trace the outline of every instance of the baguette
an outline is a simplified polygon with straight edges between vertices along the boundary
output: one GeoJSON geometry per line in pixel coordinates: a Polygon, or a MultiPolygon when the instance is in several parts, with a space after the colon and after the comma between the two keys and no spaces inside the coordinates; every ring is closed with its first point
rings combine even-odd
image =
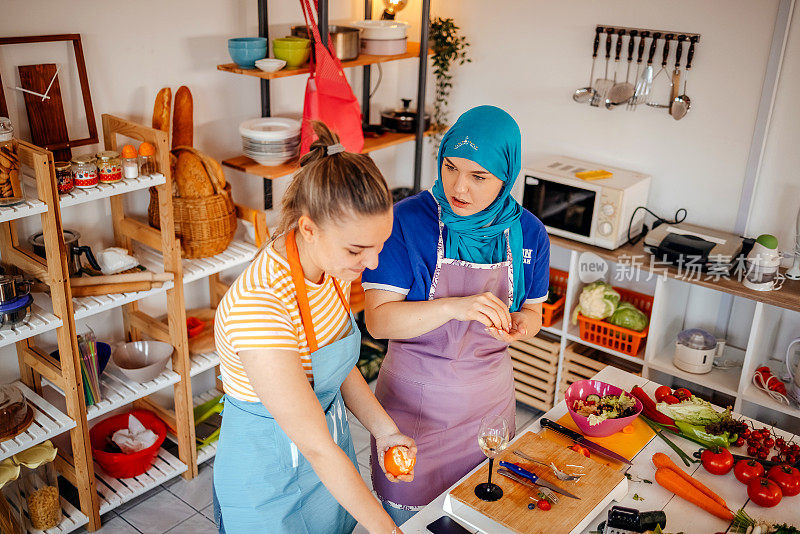
{"type": "Polygon", "coordinates": [[[172,149],[181,146],[187,146],[191,147],[193,144],[193,102],[190,90],[186,86],[182,86],[176,91],[175,100],[175,105],[173,118],[172,139],[172,149]]]}
{"type": "Polygon", "coordinates": [[[161,89],[156,96],[153,113],[152,122],[152,127],[169,134],[172,93],[170,88],[166,87],[161,89]]]}

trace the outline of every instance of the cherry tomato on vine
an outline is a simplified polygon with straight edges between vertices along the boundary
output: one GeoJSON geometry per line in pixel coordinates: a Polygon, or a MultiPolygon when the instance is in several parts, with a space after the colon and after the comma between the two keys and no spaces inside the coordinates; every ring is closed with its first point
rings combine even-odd
{"type": "Polygon", "coordinates": [[[734,445],[738,447],[742,447],[745,443],[745,439],[741,437],[740,437],[735,441],[734,445]]]}
{"type": "Polygon", "coordinates": [[[545,499],[540,499],[537,503],[538,508],[545,511],[550,510],[552,507],[550,503],[550,502],[545,499]]]}

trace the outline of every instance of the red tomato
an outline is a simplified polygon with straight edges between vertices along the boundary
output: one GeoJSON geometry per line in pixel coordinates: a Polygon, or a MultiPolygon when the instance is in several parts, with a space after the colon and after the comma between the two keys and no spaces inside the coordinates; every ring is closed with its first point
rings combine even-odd
{"type": "Polygon", "coordinates": [[[800,494],[800,471],[796,468],[785,464],[773,466],[767,473],[767,478],[775,482],[780,488],[784,496],[794,496],[800,494]]]}
{"type": "Polygon", "coordinates": [[[717,475],[723,475],[727,473],[733,468],[734,460],[732,455],[726,448],[720,448],[717,450],[707,449],[702,452],[701,457],[701,461],[703,466],[709,473],[717,475]]]}
{"type": "Polygon", "coordinates": [[[675,390],[674,395],[676,397],[682,401],[688,399],[692,397],[692,394],[688,389],[684,388],[680,388],[675,390]]]}
{"type": "Polygon", "coordinates": [[[676,404],[681,403],[679,399],[673,395],[666,395],[668,396],[664,397],[663,402],[665,402],[668,404],[676,404]]]}
{"type": "Polygon", "coordinates": [[[662,386],[658,387],[655,391],[654,395],[657,402],[662,402],[665,397],[672,394],[672,389],[667,386],[662,386]]]}
{"type": "Polygon", "coordinates": [[[740,437],[735,441],[734,445],[738,447],[740,447],[744,446],[745,442],[745,439],[741,437],[740,437]]]}
{"type": "Polygon", "coordinates": [[[755,460],[751,459],[749,460],[741,460],[736,463],[734,470],[734,474],[737,480],[747,485],[754,479],[762,477],[765,471],[764,466],[755,460]]]}
{"type": "Polygon", "coordinates": [[[569,447],[573,451],[583,454],[585,457],[590,458],[590,453],[588,449],[578,444],[575,444],[569,447]]]}
{"type": "Polygon", "coordinates": [[[758,453],[758,451],[757,447],[750,445],[752,446],[748,446],[747,450],[747,454],[750,456],[756,456],[758,453]]]}
{"type": "Polygon", "coordinates": [[[766,460],[768,457],[768,452],[763,450],[759,450],[757,454],[758,459],[762,460],[766,460]]]}
{"type": "Polygon", "coordinates": [[[775,440],[772,438],[768,438],[764,440],[764,444],[765,446],[770,448],[774,446],[775,444],[775,440]]]}
{"type": "Polygon", "coordinates": [[[740,436],[746,439],[751,435],[751,431],[749,428],[745,428],[740,434],[740,436]]]}
{"type": "Polygon", "coordinates": [[[782,498],[782,492],[779,486],[771,480],[762,477],[754,480],[748,484],[747,493],[752,502],[759,506],[766,507],[772,507],[777,505],[782,498]]]}
{"type": "Polygon", "coordinates": [[[537,502],[537,506],[542,510],[546,511],[551,509],[551,505],[550,502],[544,499],[542,499],[537,502]]]}

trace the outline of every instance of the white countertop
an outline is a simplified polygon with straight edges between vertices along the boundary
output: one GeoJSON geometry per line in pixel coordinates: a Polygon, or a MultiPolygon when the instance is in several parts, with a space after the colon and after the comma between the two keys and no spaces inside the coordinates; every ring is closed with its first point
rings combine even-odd
{"type": "MultiPolygon", "coordinates": [[[[617,505],[635,508],[641,511],[664,510],[667,515],[667,532],[697,532],[698,522],[702,524],[702,531],[710,533],[727,530],[728,523],[709,514],[672,494],[655,483],[651,484],[630,482],[627,495],[621,501],[610,504],[591,521],[584,533],[596,530],[598,524],[606,519],[608,511],[612,505],[617,505]],[[634,500],[634,494],[640,499],[634,500]]],[[[718,493],[734,511],[746,504],[746,510],[751,516],[797,523],[800,519],[800,496],[782,500],[778,506],[769,509],[758,507],[748,501],[745,486],[735,480],[732,472],[723,476],[712,475],[693,463],[686,471],[718,493]]],[[[426,526],[445,514],[443,506],[447,494],[476,470],[484,466],[485,461],[444,492],[401,527],[403,534],[430,534],[426,526]]],[[[655,437],[632,460],[633,465],[628,468],[629,473],[653,481],[655,469],[650,460],[656,452],[664,452],[683,469],[685,465],[663,440],[655,437]]],[[[607,366],[592,378],[616,385],[629,391],[635,385],[641,386],[651,397],[659,384],[615,368],[607,366]]],[[[567,413],[565,401],[561,401],[542,416],[556,421],[567,413]]],[[[700,447],[676,436],[672,440],[689,455],[700,447]]],[[[541,430],[538,418],[524,429],[518,431],[514,441],[527,432],[537,432],[541,430]]],[[[490,528],[479,525],[479,530],[464,525],[469,532],[491,532],[490,528]]],[[[775,428],[775,433],[789,440],[793,435],[775,428]]]]}

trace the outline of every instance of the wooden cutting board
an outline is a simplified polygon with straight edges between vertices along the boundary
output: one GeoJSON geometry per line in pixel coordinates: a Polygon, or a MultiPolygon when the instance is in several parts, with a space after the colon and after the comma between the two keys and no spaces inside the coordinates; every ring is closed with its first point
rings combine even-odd
{"type": "Polygon", "coordinates": [[[518,464],[546,480],[580,497],[580,501],[559,495],[559,502],[549,511],[531,510],[527,507],[536,490],[494,473],[491,480],[503,489],[503,497],[495,502],[482,501],[475,496],[474,489],[476,485],[487,480],[487,467],[480,468],[452,491],[450,496],[514,532],[525,534],[545,534],[570,533],[582,521],[594,511],[625,478],[622,472],[592,461],[577,453],[540,435],[530,432],[523,435],[494,460],[495,471],[500,459],[518,464]],[[580,471],[586,474],[579,481],[571,482],[558,481],[549,468],[527,462],[512,453],[519,450],[535,458],[553,462],[562,469],[567,463],[585,467],[580,471]]]}
{"type": "Polygon", "coordinates": [[[188,340],[190,354],[200,354],[210,352],[215,350],[214,337],[214,319],[216,310],[209,308],[201,308],[186,311],[186,317],[194,316],[206,323],[204,328],[201,333],[193,337],[188,340]]]}

